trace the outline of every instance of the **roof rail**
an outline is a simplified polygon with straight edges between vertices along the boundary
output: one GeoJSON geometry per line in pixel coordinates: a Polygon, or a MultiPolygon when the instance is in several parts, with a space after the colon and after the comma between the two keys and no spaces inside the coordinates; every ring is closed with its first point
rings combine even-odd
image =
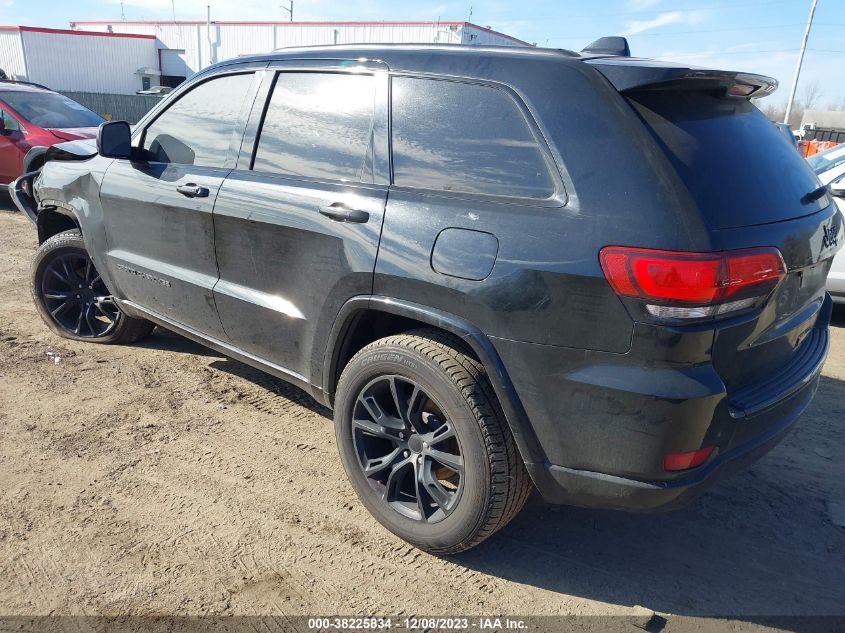
{"type": "Polygon", "coordinates": [[[626,38],[619,36],[610,36],[597,39],[582,50],[581,52],[586,54],[599,55],[630,57],[631,55],[629,45],[626,38]]]}

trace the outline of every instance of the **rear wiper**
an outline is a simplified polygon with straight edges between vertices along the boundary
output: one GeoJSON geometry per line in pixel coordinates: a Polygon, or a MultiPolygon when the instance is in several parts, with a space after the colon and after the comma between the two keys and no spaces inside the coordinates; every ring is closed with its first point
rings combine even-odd
{"type": "Polygon", "coordinates": [[[828,191],[828,185],[821,185],[821,186],[806,194],[800,199],[801,204],[805,205],[814,202],[824,196],[828,191]]]}

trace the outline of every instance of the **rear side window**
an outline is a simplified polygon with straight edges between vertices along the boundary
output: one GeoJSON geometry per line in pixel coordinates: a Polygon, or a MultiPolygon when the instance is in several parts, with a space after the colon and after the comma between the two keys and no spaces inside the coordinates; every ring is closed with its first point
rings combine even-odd
{"type": "Polygon", "coordinates": [[[815,176],[793,144],[778,131],[757,108],[745,99],[718,98],[705,93],[673,91],[644,92],[629,95],[629,99],[669,159],[712,228],[725,228],[774,222],[810,214],[821,209],[820,203],[802,204],[801,198],[819,186],[815,176]]]}
{"type": "Polygon", "coordinates": [[[224,76],[201,83],[182,96],[155,119],[145,132],[144,147],[149,153],[149,159],[156,162],[186,164],[209,167],[222,167],[226,160],[230,144],[245,96],[248,92],[254,75],[250,73],[224,76]]]}
{"type": "Polygon", "coordinates": [[[451,81],[401,77],[392,79],[392,139],[394,184],[449,192],[543,199],[554,194],[555,185],[543,152],[525,117],[515,101],[503,90],[489,86],[451,81]]]}
{"type": "Polygon", "coordinates": [[[279,73],[264,118],[253,165],[253,170],[287,175],[326,179],[362,181],[372,140],[376,89],[374,76],[319,73],[279,73]]]}

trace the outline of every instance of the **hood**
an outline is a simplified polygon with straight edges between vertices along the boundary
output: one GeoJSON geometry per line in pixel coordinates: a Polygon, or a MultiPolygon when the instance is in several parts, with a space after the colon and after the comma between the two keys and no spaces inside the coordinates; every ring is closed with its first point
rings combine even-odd
{"type": "Polygon", "coordinates": [[[89,159],[97,155],[97,151],[96,142],[92,139],[82,139],[55,144],[48,148],[45,155],[45,162],[53,160],[60,161],[77,161],[89,159]]]}
{"type": "Polygon", "coordinates": [[[48,131],[62,141],[69,141],[83,139],[89,139],[96,138],[97,132],[97,128],[91,127],[86,127],[84,128],[48,128],[48,131]]]}

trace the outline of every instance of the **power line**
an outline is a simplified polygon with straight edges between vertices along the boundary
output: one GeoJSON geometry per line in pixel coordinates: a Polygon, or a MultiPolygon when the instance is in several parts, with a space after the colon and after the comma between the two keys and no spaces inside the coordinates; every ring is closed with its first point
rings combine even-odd
{"type": "MultiPolygon", "coordinates": [[[[654,33],[644,33],[625,36],[630,39],[644,37],[661,37],[677,35],[703,34],[742,31],[748,31],[749,27],[734,27],[719,29],[710,29],[683,31],[662,31],[654,33]]],[[[804,25],[804,23],[794,23],[792,24],[755,26],[753,30],[762,29],[790,28],[804,25]]],[[[550,41],[587,40],[592,38],[581,36],[572,36],[570,37],[559,37],[545,38],[550,41]]],[[[820,26],[841,27],[845,27],[845,24],[825,23],[814,23],[814,27],[820,26]]],[[[591,39],[595,39],[601,36],[596,36],[591,39]]]]}
{"type": "MultiPolygon", "coordinates": [[[[772,1],[746,3],[738,2],[727,4],[723,4],[695,7],[695,11],[727,10],[739,8],[751,8],[768,9],[770,5],[781,4],[794,4],[795,0],[770,0],[772,1]]],[[[573,19],[566,17],[564,24],[568,25],[577,24],[575,25],[607,23],[607,16],[589,17],[587,10],[582,14],[576,14],[573,19]]],[[[647,10],[624,10],[614,11],[613,15],[639,16],[644,19],[648,17],[678,10],[671,7],[667,7],[663,9],[647,10]]],[[[560,14],[544,14],[531,13],[531,21],[559,20],[563,19],[560,14]]],[[[746,31],[752,27],[743,27],[746,31]]]]}
{"type": "Polygon", "coordinates": [[[699,53],[701,54],[694,53],[684,54],[680,53],[669,56],[656,56],[652,59],[674,59],[685,58],[708,57],[713,57],[727,55],[749,55],[758,54],[781,53],[795,52],[801,49],[794,48],[792,49],[756,50],[734,51],[699,53]]]}
{"type": "MultiPolygon", "coordinates": [[[[673,59],[684,58],[707,57],[712,57],[728,55],[747,55],[777,53],[789,53],[801,51],[800,47],[790,49],[753,50],[751,50],[701,53],[701,54],[692,53],[686,54],[679,53],[671,56],[655,56],[650,58],[657,59],[673,59]]],[[[845,49],[841,50],[835,49],[821,49],[807,48],[806,52],[817,52],[828,53],[845,54],[845,49]]]]}
{"type": "Polygon", "coordinates": [[[762,2],[737,2],[714,5],[699,7],[702,10],[723,9],[723,8],[727,9],[739,7],[758,7],[762,9],[768,8],[770,5],[777,4],[793,4],[795,0],[765,0],[762,2]]]}

